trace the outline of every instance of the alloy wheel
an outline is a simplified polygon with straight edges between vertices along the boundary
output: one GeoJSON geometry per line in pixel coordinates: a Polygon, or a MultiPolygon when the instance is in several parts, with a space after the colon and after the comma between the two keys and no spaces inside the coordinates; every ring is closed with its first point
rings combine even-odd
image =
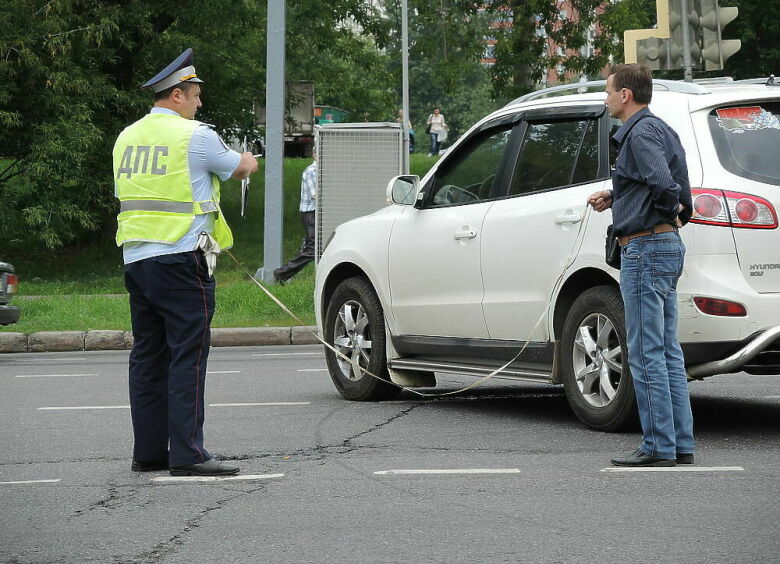
{"type": "Polygon", "coordinates": [[[623,370],[623,356],[619,336],[613,324],[608,317],[601,313],[592,313],[582,320],[575,335],[573,353],[573,364],[576,383],[580,393],[587,403],[595,407],[604,407],[610,404],[617,393],[623,370]]]}
{"type": "Polygon", "coordinates": [[[336,349],[348,359],[337,355],[336,359],[343,376],[349,380],[356,381],[362,378],[371,358],[372,346],[371,330],[368,315],[362,304],[354,300],[349,300],[342,305],[334,322],[333,343],[336,349]]]}

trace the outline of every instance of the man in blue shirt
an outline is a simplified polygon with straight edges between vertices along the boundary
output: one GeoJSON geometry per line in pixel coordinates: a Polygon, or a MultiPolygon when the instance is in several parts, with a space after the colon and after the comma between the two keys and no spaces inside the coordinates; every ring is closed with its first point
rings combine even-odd
{"type": "MultiPolygon", "coordinates": [[[[189,227],[176,241],[156,238],[146,217],[157,217],[153,225],[162,226],[167,217],[153,210],[169,208],[176,203],[169,201],[171,186],[181,187],[196,202],[217,202],[214,177],[224,181],[231,177],[241,179],[256,171],[258,166],[251,153],[240,154],[229,149],[208,125],[195,122],[187,144],[166,146],[163,154],[171,166],[164,165],[151,174],[164,177],[175,162],[187,165],[180,180],[171,180],[164,193],[157,193],[149,180],[139,180],[135,170],[115,170],[115,182],[124,171],[135,185],[149,192],[149,200],[130,199],[121,203],[132,211],[143,210],[141,221],[123,243],[125,282],[129,295],[134,342],[129,361],[129,390],[134,439],[132,471],[143,472],[170,469],[171,475],[228,475],[238,473],[239,467],[216,461],[204,446],[204,386],[210,339],[210,327],[215,305],[215,283],[200,236],[214,233],[219,207],[195,214],[189,227]]],[[[144,86],[155,91],[155,103],[150,113],[157,119],[193,120],[200,105],[200,82],[192,65],[192,50],[188,49],[144,86]]],[[[165,134],[165,130],[136,125],[143,120],[127,128],[143,127],[144,146],[155,146],[157,138],[165,134]]],[[[121,186],[116,184],[117,197],[122,196],[121,186]]],[[[140,159],[136,157],[134,167],[138,169],[140,159]]]]}
{"type": "Polygon", "coordinates": [[[648,110],[654,87],[649,69],[636,64],[615,66],[607,80],[606,103],[611,115],[624,123],[612,139],[619,149],[613,178],[613,190],[594,192],[587,203],[600,212],[612,207],[614,231],[621,246],[620,286],[624,304],[628,356],[643,434],[642,445],[628,456],[612,458],[612,464],[620,466],[670,466],[693,463],[693,423],[683,355],[677,336],[677,284],[683,269],[685,249],[677,230],[690,219],[693,208],[684,149],[675,131],[648,110]]]}
{"type": "Polygon", "coordinates": [[[301,270],[310,262],[314,260],[316,199],[317,195],[317,157],[315,146],[312,156],[315,160],[302,172],[300,200],[300,212],[305,234],[299,253],[287,263],[274,270],[274,277],[277,282],[284,283],[301,270]]]}

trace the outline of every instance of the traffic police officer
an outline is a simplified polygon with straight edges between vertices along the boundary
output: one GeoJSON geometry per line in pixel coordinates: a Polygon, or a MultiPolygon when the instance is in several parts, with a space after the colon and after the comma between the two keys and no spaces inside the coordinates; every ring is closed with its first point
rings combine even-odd
{"type": "Polygon", "coordinates": [[[151,112],[121,132],[113,149],[113,168],[116,195],[120,201],[116,241],[123,249],[125,284],[129,294],[134,343],[129,362],[129,389],[134,439],[132,470],[141,472],[170,469],[171,475],[226,475],[238,473],[238,467],[216,461],[203,445],[204,387],[210,340],[210,327],[215,305],[215,285],[211,250],[232,246],[232,235],[219,207],[219,180],[246,178],[259,168],[251,153],[238,153],[229,149],[209,125],[194,120],[200,102],[200,82],[192,63],[192,49],[188,49],[142,87],[154,90],[155,102],[151,112]]]}

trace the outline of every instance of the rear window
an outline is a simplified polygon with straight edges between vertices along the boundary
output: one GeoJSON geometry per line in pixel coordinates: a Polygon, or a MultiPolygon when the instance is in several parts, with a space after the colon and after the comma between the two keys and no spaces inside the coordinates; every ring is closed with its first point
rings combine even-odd
{"type": "Polygon", "coordinates": [[[709,126],[720,162],[727,170],[739,176],[769,184],[780,185],[780,160],[776,149],[780,146],[780,102],[755,102],[743,105],[730,105],[715,109],[709,114],[709,126]]]}

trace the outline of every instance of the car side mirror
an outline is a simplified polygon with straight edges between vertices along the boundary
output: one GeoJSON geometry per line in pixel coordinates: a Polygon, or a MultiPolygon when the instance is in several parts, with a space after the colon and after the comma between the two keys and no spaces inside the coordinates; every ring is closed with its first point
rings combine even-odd
{"type": "Polygon", "coordinates": [[[420,184],[420,178],[416,175],[400,175],[391,179],[387,185],[386,194],[387,201],[397,204],[406,205],[414,204],[420,184]]]}

